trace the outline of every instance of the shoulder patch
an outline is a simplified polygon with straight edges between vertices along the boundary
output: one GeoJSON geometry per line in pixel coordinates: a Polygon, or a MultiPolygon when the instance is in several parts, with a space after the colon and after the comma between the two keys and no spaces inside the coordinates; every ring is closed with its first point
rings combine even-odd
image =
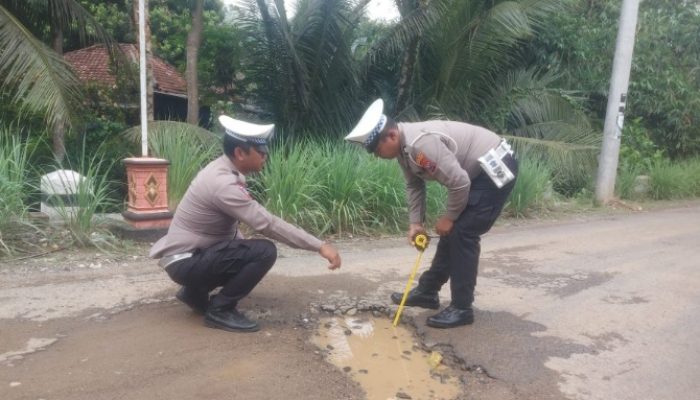
{"type": "Polygon", "coordinates": [[[427,158],[423,152],[419,152],[416,157],[415,159],[417,164],[422,168],[431,174],[433,174],[437,168],[437,164],[433,161],[427,158]]]}

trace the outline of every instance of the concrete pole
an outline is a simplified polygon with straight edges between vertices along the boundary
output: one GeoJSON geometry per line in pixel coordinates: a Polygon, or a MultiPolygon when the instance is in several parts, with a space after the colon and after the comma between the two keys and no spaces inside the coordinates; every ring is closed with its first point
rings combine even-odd
{"type": "Polygon", "coordinates": [[[606,114],[604,125],[603,138],[596,184],[595,196],[597,204],[605,204],[613,198],[619,157],[621,133],[623,127],[625,107],[634,45],[638,11],[640,0],[623,0],[622,5],[611,79],[609,90],[606,114]]]}
{"type": "Polygon", "coordinates": [[[148,120],[147,97],[147,83],[146,74],[147,70],[146,59],[145,17],[145,11],[144,0],[139,0],[139,17],[138,21],[139,25],[139,44],[140,88],[141,128],[142,157],[148,157],[148,120]]]}

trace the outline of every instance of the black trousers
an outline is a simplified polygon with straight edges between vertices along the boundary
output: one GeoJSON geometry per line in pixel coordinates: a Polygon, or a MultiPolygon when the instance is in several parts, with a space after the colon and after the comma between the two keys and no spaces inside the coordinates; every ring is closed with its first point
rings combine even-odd
{"type": "MultiPolygon", "coordinates": [[[[472,181],[467,206],[454,223],[452,231],[447,235],[440,238],[435,256],[429,269],[423,273],[419,279],[419,286],[426,291],[437,292],[449,280],[451,289],[452,305],[459,308],[467,308],[473,303],[480,255],[480,236],[489,231],[500,214],[507,199],[515,184],[515,179],[500,189],[493,183],[486,173],[482,173],[472,181]]],[[[518,167],[517,161],[512,156],[506,156],[503,161],[517,177],[518,167]]]]}
{"type": "Polygon", "coordinates": [[[218,243],[206,249],[195,251],[193,257],[173,263],[167,267],[166,271],[174,282],[184,286],[189,291],[206,295],[215,288],[222,287],[218,294],[211,299],[211,306],[218,308],[235,308],[238,301],[250,293],[268,272],[275,262],[277,257],[276,247],[272,241],[261,239],[227,241],[218,243]]]}

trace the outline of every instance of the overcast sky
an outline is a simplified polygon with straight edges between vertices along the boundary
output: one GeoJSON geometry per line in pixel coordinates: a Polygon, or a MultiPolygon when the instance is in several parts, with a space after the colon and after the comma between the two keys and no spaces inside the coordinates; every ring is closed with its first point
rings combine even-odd
{"type": "MultiPolygon", "coordinates": [[[[398,18],[398,12],[395,6],[394,0],[371,0],[367,7],[368,14],[370,18],[378,20],[384,20],[386,21],[398,18]]],[[[292,15],[293,5],[297,0],[285,0],[288,10],[287,10],[290,15],[292,15]]],[[[235,4],[240,0],[223,0],[224,4],[235,4]]]]}

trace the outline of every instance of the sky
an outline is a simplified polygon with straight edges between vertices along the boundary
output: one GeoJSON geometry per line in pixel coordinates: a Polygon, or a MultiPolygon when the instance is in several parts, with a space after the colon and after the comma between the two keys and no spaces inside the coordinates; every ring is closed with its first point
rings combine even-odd
{"type": "MultiPolygon", "coordinates": [[[[367,7],[368,16],[372,19],[384,21],[390,21],[398,18],[398,12],[395,6],[394,0],[370,0],[370,1],[367,7]]],[[[290,15],[292,15],[293,4],[297,1],[295,0],[285,0],[287,10],[290,15]]],[[[235,4],[240,0],[223,0],[224,4],[235,4]]]]}

